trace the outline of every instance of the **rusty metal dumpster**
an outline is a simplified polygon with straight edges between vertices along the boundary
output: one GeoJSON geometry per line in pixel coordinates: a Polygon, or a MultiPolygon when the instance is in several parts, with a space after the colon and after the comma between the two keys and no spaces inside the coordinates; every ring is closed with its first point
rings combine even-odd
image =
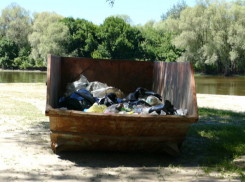
{"type": "Polygon", "coordinates": [[[198,114],[195,85],[193,69],[192,64],[187,62],[179,63],[155,62],[134,61],[126,60],[97,59],[74,57],[60,57],[48,54],[47,86],[46,116],[49,116],[50,126],[51,148],[56,153],[63,151],[73,151],[77,150],[84,151],[115,151],[138,152],[165,152],[174,156],[178,156],[180,147],[186,138],[189,129],[192,123],[196,123],[199,117],[198,114]],[[120,89],[126,94],[132,92],[138,87],[142,87],[160,94],[164,100],[169,100],[177,108],[188,109],[188,116],[167,115],[165,116],[133,115],[107,114],[99,113],[87,113],[80,111],[57,109],[58,101],[64,94],[66,90],[67,83],[71,83],[77,80],[80,74],[86,76],[89,81],[97,81],[102,82],[120,89]]]}

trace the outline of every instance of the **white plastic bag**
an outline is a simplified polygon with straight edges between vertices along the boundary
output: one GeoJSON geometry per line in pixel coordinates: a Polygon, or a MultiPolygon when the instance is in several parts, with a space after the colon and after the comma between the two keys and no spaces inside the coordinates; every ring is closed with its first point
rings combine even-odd
{"type": "Polygon", "coordinates": [[[72,83],[69,83],[67,84],[65,96],[67,97],[71,95],[72,93],[81,89],[86,89],[86,88],[89,84],[88,80],[87,79],[84,75],[80,75],[80,79],[72,83]]]}
{"type": "Polygon", "coordinates": [[[186,116],[187,114],[187,109],[182,110],[181,108],[179,109],[177,109],[175,113],[175,115],[186,116]]]}
{"type": "Polygon", "coordinates": [[[105,87],[107,88],[102,88],[91,91],[91,92],[93,95],[93,97],[101,98],[105,96],[110,93],[114,93],[116,94],[118,98],[122,99],[124,96],[123,92],[120,91],[122,90],[112,87],[105,87]]]}
{"type": "Polygon", "coordinates": [[[160,105],[162,104],[160,100],[155,96],[148,96],[146,100],[147,103],[151,105],[151,106],[160,105]]]}
{"type": "Polygon", "coordinates": [[[144,115],[149,115],[150,113],[149,114],[150,107],[144,107],[143,109],[142,107],[142,112],[139,114],[144,115]]]}
{"type": "Polygon", "coordinates": [[[92,91],[104,88],[107,88],[109,86],[105,83],[103,83],[96,81],[94,82],[90,82],[88,86],[87,85],[86,90],[88,90],[89,92],[93,92],[92,91]]]}

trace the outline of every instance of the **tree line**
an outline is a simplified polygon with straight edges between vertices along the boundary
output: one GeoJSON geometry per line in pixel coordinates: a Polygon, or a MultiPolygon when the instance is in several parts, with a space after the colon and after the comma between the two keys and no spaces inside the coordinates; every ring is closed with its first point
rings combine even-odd
{"type": "Polygon", "coordinates": [[[126,59],[142,61],[151,61],[180,62],[187,61],[192,62],[196,71],[207,73],[221,73],[226,75],[240,73],[245,73],[245,67],[244,52],[245,46],[245,4],[243,0],[224,2],[198,1],[195,7],[190,7],[182,0],[170,8],[166,13],[161,16],[162,20],[158,22],[150,21],[143,25],[132,25],[130,17],[126,15],[118,15],[107,17],[101,25],[96,25],[91,22],[84,19],[75,19],[71,17],[64,17],[53,12],[34,13],[33,18],[28,11],[14,3],[3,9],[0,18],[0,67],[6,69],[27,69],[34,68],[36,69],[47,66],[47,54],[51,54],[62,56],[84,57],[110,59],[126,59]]]}

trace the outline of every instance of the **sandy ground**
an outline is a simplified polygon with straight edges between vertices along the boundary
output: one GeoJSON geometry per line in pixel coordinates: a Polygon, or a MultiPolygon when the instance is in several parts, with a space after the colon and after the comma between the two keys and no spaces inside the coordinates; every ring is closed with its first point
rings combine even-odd
{"type": "MultiPolygon", "coordinates": [[[[46,85],[14,84],[1,84],[0,87],[0,147],[0,182],[45,181],[51,182],[54,181],[85,181],[89,182],[94,181],[106,181],[110,182],[119,181],[140,181],[144,182],[165,181],[207,181],[241,181],[234,177],[226,176],[221,179],[219,173],[211,173],[207,175],[199,166],[193,165],[177,166],[169,165],[176,162],[176,159],[164,154],[151,155],[141,154],[113,153],[91,152],[64,152],[57,155],[52,152],[50,148],[49,127],[49,118],[44,116],[46,93],[46,85]],[[6,102],[13,103],[19,103],[28,108],[35,113],[40,114],[36,117],[27,116],[21,114],[11,115],[4,114],[9,111],[6,107],[6,102]],[[28,91],[28,95],[24,98],[21,98],[16,95],[10,95],[17,90],[19,94],[25,95],[28,91]],[[32,89],[36,90],[32,94],[29,93],[32,89]]],[[[197,94],[198,106],[229,110],[240,112],[244,111],[245,96],[224,96],[197,94]]],[[[14,105],[10,107],[11,112],[18,113],[20,108],[15,108],[14,105]]]]}
{"type": "Polygon", "coordinates": [[[215,108],[215,109],[228,110],[236,112],[245,112],[245,96],[234,96],[220,95],[202,94],[197,94],[197,101],[198,107],[215,108]]]}

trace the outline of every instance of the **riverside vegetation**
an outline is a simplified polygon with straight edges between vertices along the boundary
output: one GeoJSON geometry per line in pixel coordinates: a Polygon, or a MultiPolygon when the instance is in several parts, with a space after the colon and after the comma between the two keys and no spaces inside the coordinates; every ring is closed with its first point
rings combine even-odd
{"type": "Polygon", "coordinates": [[[217,101],[213,103],[208,102],[209,108],[205,107],[204,101],[211,96],[209,95],[205,97],[205,94],[197,94],[199,121],[191,126],[185,142],[182,144],[180,157],[174,158],[166,154],[136,154],[105,152],[64,152],[57,155],[53,154],[50,146],[49,125],[48,117],[44,114],[46,95],[46,85],[43,83],[9,83],[0,85],[0,96],[1,100],[0,107],[0,151],[0,166],[1,172],[0,177],[0,181],[52,181],[65,180],[70,181],[74,180],[101,181],[184,181],[196,180],[211,181],[226,179],[232,181],[245,180],[245,164],[237,165],[234,160],[245,155],[245,116],[244,112],[227,110],[234,107],[241,108],[241,106],[235,106],[244,96],[222,96],[222,100],[228,103],[232,97],[234,102],[230,102],[229,108],[225,109],[220,109],[217,101]]]}
{"type": "MultiPolygon", "coordinates": [[[[36,13],[31,17],[29,12],[15,3],[10,4],[9,6],[2,10],[0,18],[0,67],[14,69],[39,69],[47,66],[47,54],[52,54],[60,56],[86,57],[112,59],[129,59],[143,61],[164,61],[168,62],[189,61],[194,63],[194,70],[206,73],[218,73],[227,75],[244,73],[245,69],[244,51],[245,47],[245,22],[244,24],[245,0],[225,1],[210,1],[202,0],[198,1],[194,7],[189,7],[183,0],[172,6],[166,13],[161,16],[162,20],[158,22],[150,21],[143,25],[133,25],[129,16],[125,15],[118,15],[107,17],[101,25],[96,25],[84,19],[75,19],[71,17],[64,17],[55,13],[46,12],[36,13]]],[[[114,0],[108,0],[113,6],[114,0]]]]}

